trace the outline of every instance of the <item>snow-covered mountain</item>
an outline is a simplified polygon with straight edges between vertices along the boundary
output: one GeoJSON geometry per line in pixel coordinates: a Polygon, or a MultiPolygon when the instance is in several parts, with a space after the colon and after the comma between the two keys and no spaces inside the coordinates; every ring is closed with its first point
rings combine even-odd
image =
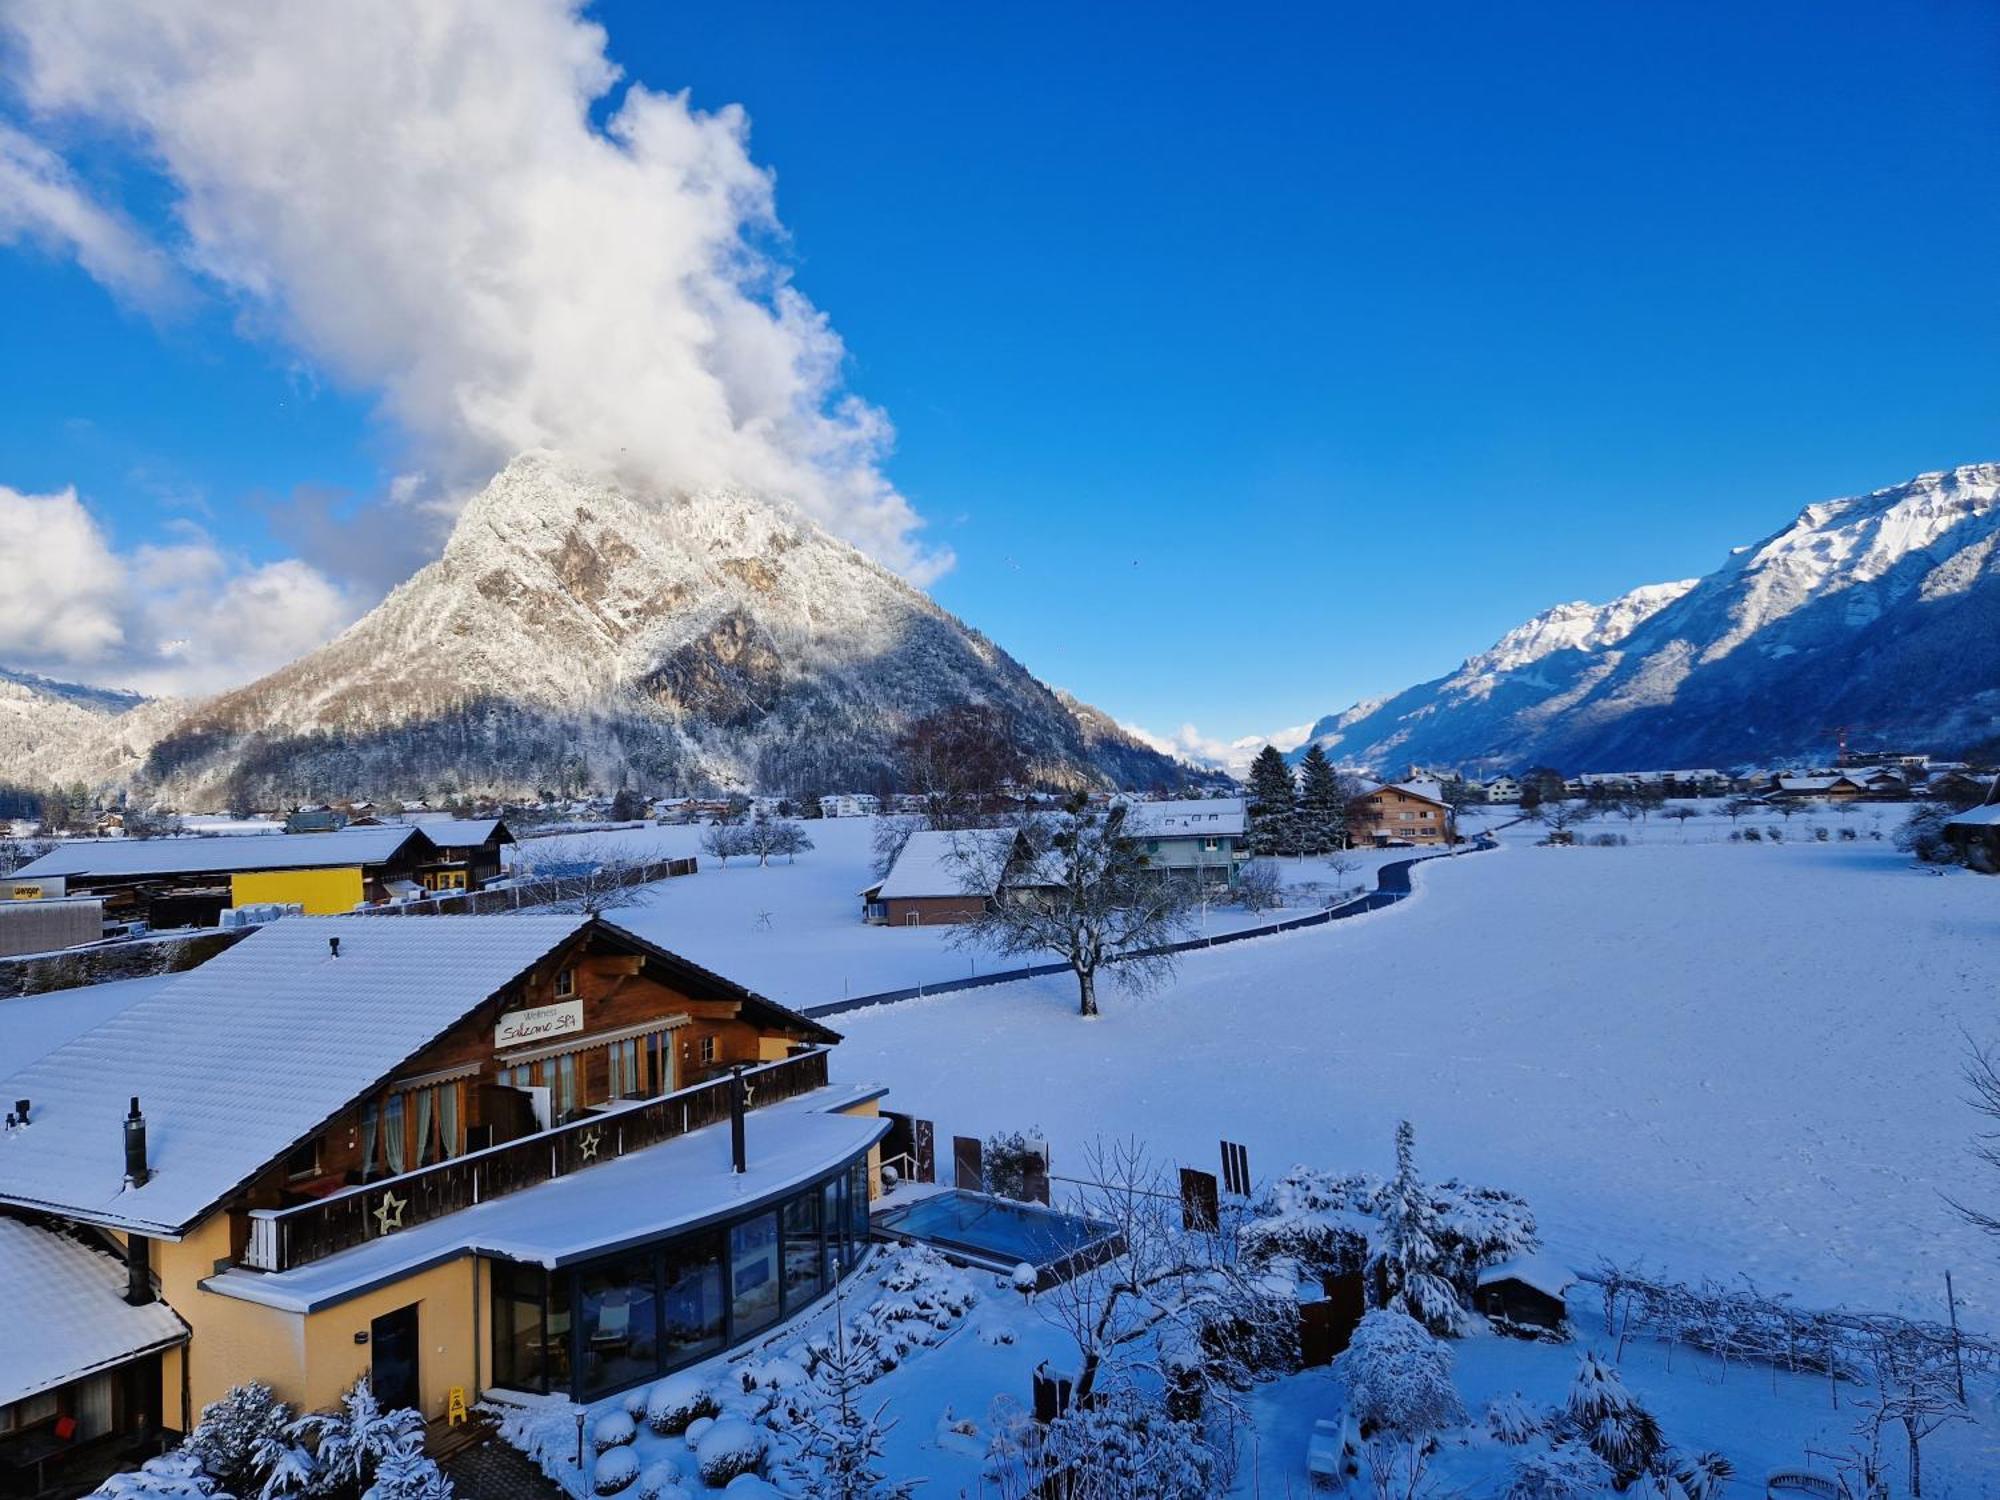
{"type": "Polygon", "coordinates": [[[148,700],[138,694],[61,681],[0,667],[0,783],[26,787],[80,779],[93,784],[122,780],[141,764],[155,737],[178,717],[180,706],[164,700],[148,700]]]}
{"type": "Polygon", "coordinates": [[[1570,772],[1745,763],[1829,754],[1832,726],[1847,725],[1857,741],[1950,751],[1991,742],[2000,730],[2000,464],[1979,464],[1926,475],[1871,494],[1809,505],[1786,527],[1699,579],[1645,586],[1604,605],[1564,604],[1537,615],[1445,677],[1319,720],[1309,736],[1342,761],[1396,771],[1407,761],[1496,771],[1548,763],[1570,772]]]}
{"type": "Polygon", "coordinates": [[[442,554],[327,646],[260,680],[202,703],[153,748],[147,774],[178,798],[214,796],[232,779],[258,798],[468,788],[524,793],[567,786],[689,787],[726,783],[795,789],[869,786],[890,766],[895,738],[912,719],[951,703],[986,702],[1010,714],[1029,760],[1046,776],[1077,784],[1180,782],[1186,773],[1088,708],[1056,695],[999,648],[898,578],[793,510],[735,491],[648,496],[537,453],[517,459],[465,508],[442,554]]]}

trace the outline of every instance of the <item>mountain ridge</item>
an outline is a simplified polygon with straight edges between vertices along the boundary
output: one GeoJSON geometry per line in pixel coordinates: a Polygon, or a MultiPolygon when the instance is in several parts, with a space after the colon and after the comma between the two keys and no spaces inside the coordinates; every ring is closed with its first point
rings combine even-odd
{"type": "Polygon", "coordinates": [[[1930,472],[1871,492],[1807,505],[1784,527],[1730,554],[1718,568],[1698,579],[1643,586],[1604,605],[1567,604],[1543,611],[1443,676],[1319,719],[1294,756],[1315,742],[1342,761],[1387,770],[1412,761],[1488,773],[1547,763],[1571,772],[1654,766],[1741,765],[1823,755],[1833,727],[1844,723],[1932,749],[1959,750],[1992,740],[2000,723],[2000,464],[1983,463],[1930,472]]]}

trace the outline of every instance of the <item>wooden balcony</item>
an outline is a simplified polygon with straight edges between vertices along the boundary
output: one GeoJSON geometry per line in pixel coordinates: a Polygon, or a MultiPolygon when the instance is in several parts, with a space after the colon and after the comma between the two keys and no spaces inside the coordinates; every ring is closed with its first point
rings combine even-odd
{"type": "MultiPolygon", "coordinates": [[[[280,1210],[250,1210],[243,1265],[253,1270],[284,1271],[501,1196],[606,1162],[729,1119],[731,1079],[721,1078],[648,1101],[617,1105],[558,1127],[393,1177],[380,1179],[314,1202],[280,1210]]],[[[772,1104],[825,1086],[829,1078],[827,1049],[816,1048],[781,1061],[745,1068],[743,1078],[750,1108],[772,1104]]]]}

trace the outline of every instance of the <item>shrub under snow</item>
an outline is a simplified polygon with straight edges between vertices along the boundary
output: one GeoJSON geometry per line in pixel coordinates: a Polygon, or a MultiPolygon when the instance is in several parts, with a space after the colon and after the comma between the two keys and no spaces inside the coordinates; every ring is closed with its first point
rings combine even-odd
{"type": "Polygon", "coordinates": [[[639,1475],[634,1493],[637,1500],[684,1500],[688,1493],[679,1483],[680,1475],[678,1463],[670,1458],[663,1458],[646,1466],[639,1475]]]}
{"type": "Polygon", "coordinates": [[[761,1430],[745,1419],[734,1417],[725,1417],[713,1422],[700,1436],[694,1447],[698,1468],[702,1481],[714,1487],[724,1486],[739,1475],[755,1473],[761,1466],[765,1451],[765,1438],[761,1430]]]}
{"type": "Polygon", "coordinates": [[[634,1443],[637,1435],[636,1426],[631,1416],[622,1410],[608,1413],[597,1420],[592,1429],[592,1440],[595,1451],[600,1454],[634,1443]]]}
{"type": "Polygon", "coordinates": [[[716,1401],[699,1379],[687,1374],[680,1374],[657,1381],[645,1392],[644,1413],[648,1425],[656,1434],[669,1435],[685,1432],[694,1421],[715,1416],[720,1412],[716,1401]]]}
{"type": "Polygon", "coordinates": [[[639,1476],[638,1457],[630,1447],[620,1446],[602,1454],[595,1465],[594,1488],[598,1495],[615,1494],[631,1486],[639,1476]]]}

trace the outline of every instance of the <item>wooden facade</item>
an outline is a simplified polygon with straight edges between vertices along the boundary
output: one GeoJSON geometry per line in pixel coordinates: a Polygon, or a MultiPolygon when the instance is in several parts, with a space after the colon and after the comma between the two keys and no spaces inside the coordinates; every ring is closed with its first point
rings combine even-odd
{"type": "Polygon", "coordinates": [[[567,945],[509,984],[308,1139],[297,1143],[260,1175],[237,1205],[241,1209],[280,1209],[505,1143],[575,1120],[619,1100],[651,1098],[724,1076],[733,1064],[752,1065],[785,1057],[794,1045],[836,1040],[829,1030],[626,935],[593,923],[567,945]],[[500,1023],[525,1016],[541,1023],[544,1035],[503,1045],[500,1023]]]}
{"type": "Polygon", "coordinates": [[[1417,845],[1448,845],[1455,836],[1450,806],[1400,786],[1385,785],[1353,798],[1348,807],[1349,842],[1356,846],[1407,843],[1417,845]]]}

